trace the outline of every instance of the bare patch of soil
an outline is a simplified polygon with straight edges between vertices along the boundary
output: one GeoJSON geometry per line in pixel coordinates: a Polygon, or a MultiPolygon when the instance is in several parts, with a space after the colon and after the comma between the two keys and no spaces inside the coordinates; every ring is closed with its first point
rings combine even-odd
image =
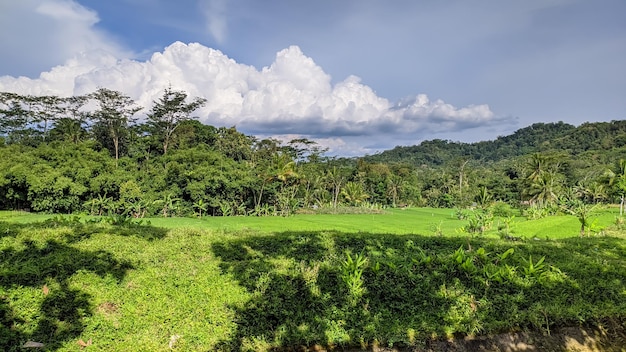
{"type": "Polygon", "coordinates": [[[109,302],[104,302],[97,307],[98,311],[103,313],[106,314],[113,314],[117,312],[118,311],[118,307],[115,303],[109,302]]]}

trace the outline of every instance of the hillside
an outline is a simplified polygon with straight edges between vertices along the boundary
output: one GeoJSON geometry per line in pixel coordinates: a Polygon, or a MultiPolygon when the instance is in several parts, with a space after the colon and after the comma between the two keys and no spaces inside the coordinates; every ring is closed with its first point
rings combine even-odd
{"type": "Polygon", "coordinates": [[[577,127],[563,122],[551,123],[539,123],[517,130],[511,135],[499,137],[495,140],[472,143],[455,142],[438,139],[426,141],[414,146],[398,146],[392,149],[374,155],[363,157],[366,162],[398,162],[419,165],[438,166],[462,157],[484,162],[496,161],[537,152],[564,152],[573,156],[592,151],[600,151],[621,150],[626,148],[626,119],[608,122],[586,123],[577,127]]]}

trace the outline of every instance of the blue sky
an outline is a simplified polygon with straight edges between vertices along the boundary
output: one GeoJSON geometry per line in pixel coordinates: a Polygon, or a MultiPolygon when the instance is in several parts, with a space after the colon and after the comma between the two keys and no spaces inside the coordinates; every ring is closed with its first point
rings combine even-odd
{"type": "Polygon", "coordinates": [[[588,121],[607,121],[626,118],[626,2],[622,0],[537,0],[515,1],[487,0],[325,0],[311,1],[289,0],[24,0],[0,3],[0,90],[32,94],[80,94],[101,85],[120,90],[147,106],[167,84],[210,99],[208,106],[198,114],[204,122],[216,125],[235,125],[246,133],[287,139],[301,136],[313,138],[340,155],[360,155],[435,138],[472,142],[504,135],[535,122],[562,121],[578,124],[588,121]]]}

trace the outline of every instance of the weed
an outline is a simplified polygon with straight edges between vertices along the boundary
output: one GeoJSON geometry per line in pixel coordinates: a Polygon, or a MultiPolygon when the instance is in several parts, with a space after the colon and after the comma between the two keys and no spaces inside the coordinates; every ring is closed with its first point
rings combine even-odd
{"type": "Polygon", "coordinates": [[[435,236],[443,236],[443,221],[440,221],[439,223],[431,225],[431,228],[435,236]]]}
{"type": "Polygon", "coordinates": [[[341,277],[348,289],[349,294],[352,301],[355,302],[365,293],[365,289],[363,279],[363,272],[367,262],[367,260],[362,253],[352,256],[350,252],[346,252],[346,258],[341,264],[341,269],[342,273],[341,277]]]}
{"type": "Polygon", "coordinates": [[[545,264],[544,266],[544,264],[545,256],[541,257],[536,263],[533,262],[532,255],[531,255],[526,263],[526,266],[523,267],[524,274],[526,278],[538,278],[544,271],[545,264]]]}

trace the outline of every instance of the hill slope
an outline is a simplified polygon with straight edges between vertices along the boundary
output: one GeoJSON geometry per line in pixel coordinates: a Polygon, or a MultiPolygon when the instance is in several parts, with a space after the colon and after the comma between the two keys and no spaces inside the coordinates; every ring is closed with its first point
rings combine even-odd
{"type": "Polygon", "coordinates": [[[462,157],[484,162],[501,160],[537,152],[565,152],[571,155],[577,155],[594,150],[603,150],[622,149],[626,148],[626,119],[608,122],[586,123],[577,127],[563,122],[553,123],[537,123],[518,130],[511,135],[499,137],[495,140],[472,143],[455,142],[438,139],[426,141],[414,146],[400,146],[374,155],[363,157],[367,162],[403,162],[418,165],[424,165],[435,166],[442,165],[451,160],[462,157]]]}

